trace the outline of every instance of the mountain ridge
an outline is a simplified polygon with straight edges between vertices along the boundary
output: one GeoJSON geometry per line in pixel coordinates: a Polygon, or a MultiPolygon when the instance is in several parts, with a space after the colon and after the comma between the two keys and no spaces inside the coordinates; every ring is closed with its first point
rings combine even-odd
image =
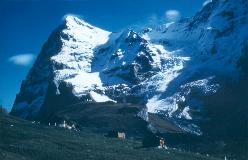
{"type": "MultiPolygon", "coordinates": [[[[22,85],[20,92],[17,96],[11,114],[30,119],[44,116],[46,117],[70,104],[89,100],[101,102],[105,101],[138,103],[147,106],[138,115],[148,122],[151,129],[156,132],[156,124],[149,119],[149,114],[157,114],[169,120],[186,132],[198,135],[203,135],[201,123],[205,123],[205,111],[206,98],[216,94],[229,83],[238,83],[242,78],[240,69],[237,64],[244,53],[242,47],[235,47],[236,45],[243,46],[248,38],[248,34],[244,31],[248,23],[246,8],[248,4],[245,0],[236,1],[232,0],[215,0],[208,4],[192,18],[156,28],[146,28],[140,32],[127,29],[119,33],[113,33],[97,28],[78,18],[71,16],[66,17],[64,23],[54,31],[43,48],[33,67],[22,85]],[[238,11],[234,9],[240,7],[238,11]]],[[[242,83],[246,89],[246,84],[242,83]]]]}

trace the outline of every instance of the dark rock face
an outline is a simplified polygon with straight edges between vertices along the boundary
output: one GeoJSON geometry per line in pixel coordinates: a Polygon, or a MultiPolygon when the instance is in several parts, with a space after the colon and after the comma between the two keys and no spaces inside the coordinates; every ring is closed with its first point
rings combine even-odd
{"type": "Polygon", "coordinates": [[[38,114],[40,107],[41,109],[46,95],[49,84],[52,79],[53,72],[53,68],[51,63],[50,61],[50,57],[60,51],[62,46],[62,42],[60,40],[60,31],[62,27],[63,26],[60,26],[52,33],[48,40],[44,45],[42,48],[41,52],[35,62],[34,65],[29,72],[26,78],[26,80],[22,81],[22,83],[19,94],[17,94],[14,104],[15,107],[12,108],[11,113],[13,115],[19,116],[24,118],[31,119],[35,118],[38,114]],[[23,106],[18,106],[19,101],[20,102],[24,102],[23,106]]]}
{"type": "Polygon", "coordinates": [[[242,75],[242,79],[244,79],[244,81],[248,79],[248,62],[247,64],[248,60],[248,39],[245,43],[244,41],[244,45],[242,50],[243,54],[238,62],[237,66],[241,69],[242,75]]]}
{"type": "Polygon", "coordinates": [[[72,87],[65,83],[61,83],[59,86],[60,94],[56,94],[56,87],[54,84],[50,84],[45,98],[44,103],[40,111],[39,110],[39,114],[36,118],[41,120],[44,121],[48,121],[53,118],[58,111],[63,110],[63,108],[68,106],[69,105],[81,102],[84,100],[82,99],[80,99],[73,95],[72,91],[72,87]]]}

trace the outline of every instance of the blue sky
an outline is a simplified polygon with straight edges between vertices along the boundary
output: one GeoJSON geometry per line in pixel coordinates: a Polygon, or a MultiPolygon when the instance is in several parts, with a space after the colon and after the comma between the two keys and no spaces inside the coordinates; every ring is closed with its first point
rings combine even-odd
{"type": "Polygon", "coordinates": [[[62,22],[63,17],[67,14],[73,14],[78,15],[91,24],[109,31],[120,31],[124,28],[129,27],[137,27],[174,20],[180,17],[190,17],[200,10],[205,0],[59,0],[0,0],[0,35],[1,33],[0,44],[0,102],[9,110],[11,109],[15,96],[19,90],[21,82],[26,76],[41,48],[43,44],[47,39],[52,30],[62,22]]]}

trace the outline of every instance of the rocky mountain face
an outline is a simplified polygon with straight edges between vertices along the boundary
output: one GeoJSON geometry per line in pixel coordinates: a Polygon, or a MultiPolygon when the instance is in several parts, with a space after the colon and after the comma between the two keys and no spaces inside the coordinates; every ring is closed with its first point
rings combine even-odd
{"type": "Polygon", "coordinates": [[[246,100],[248,96],[247,72],[248,56],[248,0],[213,0],[192,18],[182,20],[178,22],[162,25],[137,31],[129,29],[116,33],[112,33],[93,26],[82,20],[73,16],[66,17],[63,24],[54,31],[44,45],[35,63],[26,78],[22,83],[20,91],[16,98],[11,114],[28,119],[45,118],[50,118],[57,112],[69,105],[90,101],[101,102],[111,101],[115,103],[121,103],[126,102],[146,106],[137,114],[149,123],[148,128],[154,132],[165,133],[169,131],[162,126],[163,122],[170,122],[183,132],[199,135],[223,135],[227,132],[236,134],[243,129],[242,135],[247,133],[247,119],[248,104],[246,100]]]}

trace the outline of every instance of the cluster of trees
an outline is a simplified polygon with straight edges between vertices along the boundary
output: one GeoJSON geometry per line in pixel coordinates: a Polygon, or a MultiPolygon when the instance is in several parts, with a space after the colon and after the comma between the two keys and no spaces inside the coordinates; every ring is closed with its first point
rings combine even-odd
{"type": "Polygon", "coordinates": [[[0,114],[8,114],[8,112],[6,108],[2,106],[4,105],[0,104],[0,114]]]}

